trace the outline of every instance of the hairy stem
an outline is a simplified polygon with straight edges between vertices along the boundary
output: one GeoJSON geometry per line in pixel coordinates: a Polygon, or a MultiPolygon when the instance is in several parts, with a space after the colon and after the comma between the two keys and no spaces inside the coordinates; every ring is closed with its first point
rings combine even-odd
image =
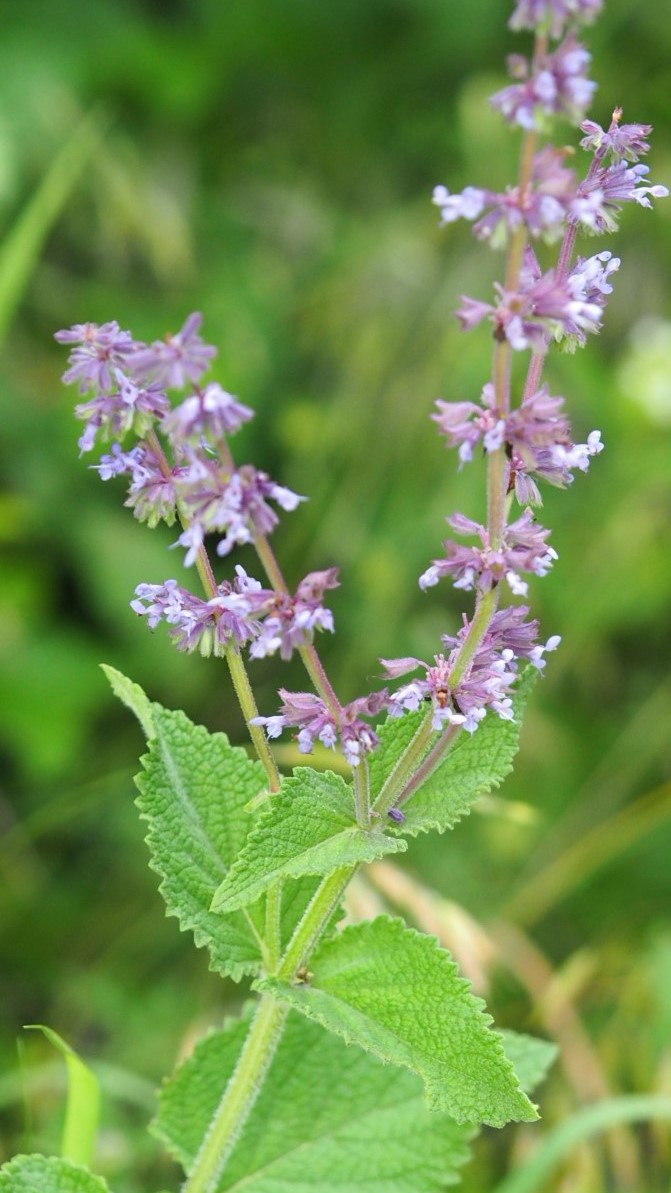
{"type": "Polygon", "coordinates": [[[259,1002],[236,1067],[212,1119],[200,1149],[182,1189],[182,1193],[215,1193],[220,1175],[252,1109],[274,1055],[288,1011],[287,1007],[265,995],[259,1002]]]}

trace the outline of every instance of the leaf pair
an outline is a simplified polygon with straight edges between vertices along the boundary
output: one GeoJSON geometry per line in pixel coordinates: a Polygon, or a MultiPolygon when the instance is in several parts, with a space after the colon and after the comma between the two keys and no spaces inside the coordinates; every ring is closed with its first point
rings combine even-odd
{"type": "MultiPolygon", "coordinates": [[[[351,787],[337,775],[299,768],[271,801],[266,801],[256,823],[248,809],[265,785],[263,769],[221,735],[191,724],[184,714],[151,705],[139,688],[108,670],[114,687],[140,718],[150,741],[138,782],[140,811],[149,824],[148,843],[168,910],[209,949],[214,969],[234,977],[259,973],[263,959],[264,895],[274,883],[283,882],[283,941],[287,939],[316,887],[315,878],[407,848],[407,842],[389,826],[378,823],[364,831],[356,824],[351,787]]],[[[323,943],[309,963],[310,980],[302,985],[265,975],[256,987],[383,1060],[408,1069],[424,1080],[429,1106],[464,1122],[485,1122],[499,1126],[511,1119],[534,1119],[535,1110],[520,1090],[517,1078],[480,1000],[474,998],[449,955],[434,940],[406,928],[401,922],[381,917],[373,923],[356,926],[323,943]]],[[[428,781],[429,795],[418,794],[408,806],[407,830],[413,833],[433,825],[445,829],[468,810],[476,796],[502,779],[514,755],[519,727],[490,718],[491,722],[461,744],[428,781]]],[[[382,727],[380,752],[373,764],[373,781],[379,789],[401,750],[409,727],[392,720],[382,727]]]]}
{"type": "MultiPolygon", "coordinates": [[[[477,1128],[458,1124],[445,1112],[429,1112],[423,1100],[421,1080],[405,1069],[392,1070],[358,1048],[347,1048],[342,1041],[300,1016],[291,1014],[262,1089],[216,1188],[216,1193],[315,1193],[428,1193],[438,1193],[456,1180],[458,1170],[468,1158],[470,1142],[477,1128]]],[[[204,1038],[162,1091],[154,1132],[189,1172],[221,1095],[222,1083],[234,1072],[250,1021],[247,1015],[204,1038]]],[[[520,1059],[520,1074],[527,1089],[541,1078],[554,1052],[553,1046],[523,1037],[511,1037],[506,1046],[520,1059]]]]}

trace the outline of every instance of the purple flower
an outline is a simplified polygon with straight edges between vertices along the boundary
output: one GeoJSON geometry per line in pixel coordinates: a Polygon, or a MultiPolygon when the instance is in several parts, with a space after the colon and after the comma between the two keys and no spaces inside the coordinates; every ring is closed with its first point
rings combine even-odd
{"type": "Polygon", "coordinates": [[[180,485],[180,495],[191,524],[178,541],[180,545],[188,547],[187,566],[193,561],[206,533],[225,532],[225,537],[218,543],[217,554],[227,555],[236,544],[240,545],[252,542],[254,538],[271,533],[280,519],[268,503],[270,499],[287,511],[294,510],[304,498],[272,481],[267,475],[248,464],[232,471],[218,460],[194,455],[185,479],[180,485]]]}
{"type": "Polygon", "coordinates": [[[603,0],[517,0],[515,11],[509,21],[509,27],[514,30],[530,29],[545,33],[555,39],[561,37],[566,26],[570,23],[579,21],[585,23],[591,22],[601,10],[603,0]]]}
{"type": "Polygon", "coordinates": [[[619,259],[611,259],[611,254],[601,254],[586,261],[580,260],[568,276],[560,279],[553,268],[541,274],[534,252],[527,245],[517,291],[506,291],[499,283],[494,284],[499,298],[497,304],[485,304],[463,296],[462,305],[456,312],[464,330],[470,330],[487,316],[494,325],[494,338],[500,341],[506,339],[516,351],[545,347],[549,339],[566,340],[571,347],[584,344],[588,333],[599,331],[607,294],[613,289],[608,282],[609,275],[619,267],[619,259]]]}
{"type": "Polygon", "coordinates": [[[557,443],[570,444],[570,427],[562,411],[564,398],[550,396],[546,386],[524,399],[520,407],[504,416],[497,411],[494,386],[488,382],[483,388],[480,405],[469,402],[447,402],[437,399],[439,413],[431,416],[447,439],[449,446],[458,446],[460,462],[471,460],[475,445],[481,441],[486,452],[496,451],[505,443],[510,449],[516,448],[524,454],[530,449],[557,443]]]}
{"type": "Polygon", "coordinates": [[[258,635],[250,649],[250,658],[260,658],[275,654],[279,650],[281,657],[286,660],[290,659],[294,650],[311,642],[316,630],[334,631],[333,614],[321,604],[324,590],[338,587],[337,568],[327,570],[308,574],[299,584],[294,598],[287,593],[276,594],[258,635]]]}
{"type": "Polygon", "coordinates": [[[626,161],[621,160],[592,172],[579,186],[571,206],[571,212],[575,220],[594,233],[611,232],[617,230],[617,218],[624,202],[635,202],[647,208],[652,208],[651,198],[668,197],[668,187],[661,185],[646,186],[641,184],[649,172],[649,167],[641,163],[629,166],[626,161]]]}
{"type": "Polygon", "coordinates": [[[203,389],[199,389],[166,415],[161,428],[178,446],[193,440],[199,440],[204,436],[215,442],[222,440],[225,436],[235,433],[243,424],[253,418],[254,412],[221,387],[217,382],[212,382],[203,389]]]}
{"type": "Polygon", "coordinates": [[[120,439],[131,430],[139,437],[143,437],[157,420],[163,418],[170,406],[165,394],[154,385],[142,389],[119,368],[113,368],[117,388],[111,392],[98,394],[85,403],[78,404],[75,408],[75,414],[87,424],[78,444],[82,453],[92,450],[99,432],[103,441],[112,438],[120,439]]]}
{"type": "Polygon", "coordinates": [[[138,445],[128,452],[124,452],[119,443],[112,443],[110,454],[103,454],[100,459],[99,464],[89,466],[98,472],[101,480],[106,481],[120,475],[132,474],[141,461],[144,453],[143,445],[138,445]]]}
{"type": "Polygon", "coordinates": [[[115,369],[127,367],[129,357],[137,348],[129,331],[121,331],[116,320],[99,325],[93,323],[77,324],[66,330],[57,331],[54,338],[61,344],[73,343],[77,345],[68,358],[70,367],[61,378],[66,385],[78,382],[80,394],[92,389],[97,393],[108,391],[113,388],[115,369]]]}
{"type": "Polygon", "coordinates": [[[459,652],[470,629],[467,618],[457,636],[443,636],[443,642],[450,654],[435,656],[433,666],[414,658],[381,660],[389,678],[396,678],[419,668],[424,668],[426,677],[414,680],[403,686],[389,697],[388,708],[392,717],[420,708],[422,701],[429,699],[433,708],[432,727],[439,731],[447,725],[462,726],[467,732],[474,733],[489,709],[505,721],[513,718],[511,690],[518,673],[520,660],[527,659],[541,671],[545,665],[544,654],[555,649],[561,640],[555,635],[544,645],[537,645],[538,622],[525,622],[529,609],[521,606],[498,611],[494,616],[468,668],[457,683],[451,682],[451,677],[459,652]]]}
{"type": "Polygon", "coordinates": [[[215,347],[205,344],[198,333],[202,322],[202,314],[195,312],[188,317],[180,331],[176,335],[167,334],[163,341],[155,341],[150,346],[139,345],[132,359],[132,374],[137,380],[151,380],[168,388],[182,389],[189,383],[196,385],[218,351],[215,347]]]}
{"type": "Polygon", "coordinates": [[[514,595],[526,595],[528,587],[520,575],[528,573],[543,576],[548,572],[558,554],[545,541],[550,532],[536,523],[530,510],[526,508],[519,518],[506,527],[501,547],[492,548],[488,529],[461,514],[455,514],[446,521],[459,534],[480,537],[481,546],[465,547],[450,540],[444,543],[446,558],[433,561],[432,566],[420,577],[419,584],[423,590],[434,585],[444,576],[452,576],[454,587],[469,590],[476,588],[486,592],[505,578],[514,595]]]}
{"type": "Polygon", "coordinates": [[[375,717],[386,705],[388,693],[384,690],[355,700],[340,709],[337,715],[327,707],[323,700],[315,694],[302,692],[292,693],[280,688],[279,692],[282,702],[279,714],[269,717],[256,717],[252,723],[264,726],[269,739],[277,738],[286,727],[298,728],[296,739],[301,753],[311,753],[316,739],[328,748],[334,748],[338,742],[346,759],[352,767],[358,766],[362,755],[373,750],[378,745],[378,738],[371,726],[362,717],[375,717]]]}
{"type": "Polygon", "coordinates": [[[474,234],[494,248],[505,248],[512,232],[524,223],[530,235],[551,244],[563,235],[571,204],[575,197],[576,180],[574,172],[563,165],[565,153],[548,145],[535,156],[532,167],[530,186],[521,191],[519,187],[510,187],[504,193],[468,187],[460,194],[451,195],[445,186],[434,187],[432,202],[441,209],[441,226],[458,218],[475,219],[474,234]]]}
{"type": "Polygon", "coordinates": [[[207,601],[198,597],[178,585],[175,580],[168,580],[159,585],[141,584],[136,588],[131,607],[138,615],[146,616],[148,626],[152,631],[163,620],[170,626],[170,637],[179,650],[191,653],[197,648],[203,656],[222,655],[232,642],[240,646],[254,639],[260,629],[257,616],[266,606],[269,594],[240,569],[234,583],[225,582],[219,585],[216,596],[207,601]]]}
{"type": "Polygon", "coordinates": [[[502,114],[507,121],[528,130],[537,129],[550,117],[560,114],[565,116],[574,123],[578,123],[590,104],[596,85],[585,76],[592,56],[577,42],[574,34],[570,34],[553,53],[539,56],[531,64],[519,55],[512,55],[507,62],[512,77],[520,80],[491,97],[491,105],[502,114]]]}
{"type": "Polygon", "coordinates": [[[580,142],[581,148],[595,152],[602,159],[608,152],[615,163],[624,159],[634,162],[649,151],[650,147],[647,138],[652,131],[652,126],[640,124],[620,124],[622,113],[621,109],[616,109],[607,132],[598,123],[588,120],[581,123],[580,128],[586,135],[580,142]]]}

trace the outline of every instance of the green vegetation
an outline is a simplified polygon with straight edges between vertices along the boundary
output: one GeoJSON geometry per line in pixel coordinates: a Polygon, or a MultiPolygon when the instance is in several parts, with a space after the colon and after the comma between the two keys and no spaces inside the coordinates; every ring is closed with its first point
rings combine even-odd
{"type": "MultiPolygon", "coordinates": [[[[60,1149],[66,1072],[47,1041],[22,1025],[46,1022],[71,1043],[101,1083],[102,1126],[95,1166],[117,1193],[178,1188],[178,1173],[144,1129],[155,1108],[151,1087],[240,1001],[163,911],[133,805],[132,773],[141,738],[97,666],[111,663],[168,706],[181,699],[193,719],[245,741],[224,663],[179,655],[127,608],[136,583],[184,576],[168,531],[147,535],[120,506],[120,486],[100,484],[77,459],[77,434],[53,332],[78,320],[116,318],[148,341],[179,325],[193,308],[204,311],[206,339],[220,345],[213,375],[260,414],[239,436],[248,457],[311,500],[283,522],[277,542],[289,580],[337,563],[343,586],[332,599],[339,635],[321,646],[337,691],[348,701],[389,652],[426,657],[440,632],[457,632],[461,603],[448,587],[421,594],[415,581],[445,536],[444,511],[456,505],[476,513],[482,477],[456,470],[427,422],[435,397],[474,397],[491,347],[486,327],[464,338],[452,313],[462,291],[488,297],[491,263],[463,225],[439,233],[430,188],[507,181],[518,145],[483,102],[503,82],[502,55],[520,47],[505,33],[498,0],[238,1],[25,0],[0,6],[0,203],[5,233],[0,251],[1,411],[0,848],[0,1163],[19,1150],[60,1149]]],[[[449,946],[502,1025],[558,1040],[563,1055],[542,1089],[544,1123],[483,1137],[463,1178],[466,1193],[491,1193],[526,1147],[546,1136],[551,1163],[568,1165],[577,1193],[644,1193],[669,1186],[668,1097],[671,1091],[670,813],[671,401],[671,211],[662,203],[654,214],[626,213],[612,250],[623,259],[602,335],[582,354],[550,361],[551,392],[568,392],[577,438],[600,426],[607,449],[593,466],[588,497],[580,476],[568,494],[545,499],[560,563],[532,597],[544,631],[564,638],[528,709],[516,772],[470,816],[457,837],[418,834],[409,857],[375,862],[352,896],[352,913],[381,901],[449,946]],[[579,1108],[604,1098],[598,1123],[579,1108]],[[629,1123],[659,1116],[643,1135],[629,1123]]],[[[668,71],[671,31],[665,4],[609,0],[588,38],[601,81],[593,115],[603,123],[624,99],[626,119],[653,123],[652,176],[667,185],[671,176],[668,71]]],[[[385,1071],[359,1053],[348,1060],[360,1089],[361,1115],[388,1114],[392,1140],[404,1106],[411,1123],[421,1099],[414,1079],[399,1077],[395,1098],[385,1071]]],[[[540,1164],[502,1189],[559,1189],[558,1169],[540,1164]]],[[[276,711],[277,664],[256,663],[260,711],[276,711]]],[[[286,1180],[294,1160],[273,1151],[292,1128],[280,1121],[265,1143],[286,1180]]],[[[458,1128],[439,1163],[460,1165],[465,1132],[458,1128]]],[[[180,1150],[167,1096],[156,1128],[180,1150]]],[[[324,1065],[339,1068],[340,1041],[323,1037],[324,1065]]],[[[236,1055],[226,1028],[203,1046],[236,1055]]],[[[293,1030],[311,1039],[314,1025],[297,1017],[293,1030]]],[[[281,682],[304,686],[293,663],[281,682]]],[[[72,1176],[72,1190],[98,1189],[72,1176]]],[[[299,760],[285,745],[280,761],[299,760]]]]}

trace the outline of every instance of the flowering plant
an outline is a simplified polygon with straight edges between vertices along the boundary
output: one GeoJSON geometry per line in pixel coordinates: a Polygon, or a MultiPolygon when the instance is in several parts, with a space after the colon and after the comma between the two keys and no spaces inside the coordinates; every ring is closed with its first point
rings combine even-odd
{"type": "MultiPolygon", "coordinates": [[[[523,134],[518,180],[503,193],[470,186],[457,195],[438,185],[432,197],[444,224],[471,219],[476,237],[505,253],[505,272],[490,301],[464,297],[457,314],[465,331],[487,320],[493,326],[493,368],[478,400],[439,400],[432,419],[463,468],[482,453],[486,464],[487,514],[483,524],[460,512],[446,519],[454,535],[418,579],[425,591],[445,580],[474,596],[458,630],[444,634],[433,658],[393,657],[380,660],[386,685],[341,704],[323,666],[314,640],[336,628],[325,595],[339,584],[335,567],[308,573],[292,591],[269,543],[281,511],[294,512],[305,499],[234,456],[230,441],[253,411],[206,374],[217,351],[201,338],[201,315],[192,313],[178,333],[147,345],[114,322],[80,324],[56,334],[71,350],[64,381],[79,388],[80,452],[109,444],[95,467],[104,482],[122,476],[128,480],[127,507],[147,526],[176,525],[174,546],[197,572],[201,591],[195,594],[172,579],[139,585],[130,606],[152,631],[163,621],[177,649],[225,659],[256,755],[152,702],[136,684],[106,667],[113,689],[138,717],[148,741],[137,799],[167,909],[209,952],[212,969],[237,981],[250,977],[258,998],[236,1019],[205,1038],[164,1087],[154,1130],[185,1169],[184,1193],[216,1193],[243,1185],[258,1192],[303,1187],[435,1192],[455,1177],[478,1127],[538,1118],[530,1095],[552,1058],[551,1044],[497,1030],[449,956],[434,940],[387,916],[339,928],[344,891],[361,865],[407,850],[410,838],[451,828],[510,771],[528,690],[560,638],[542,640],[527,601],[529,576],[545,576],[558,557],[536,515],[544,483],[566,488],[603,448],[597,429],[575,444],[562,397],[551,394],[542,372],[553,344],[572,352],[598,331],[619,262],[608,250],[577,257],[577,236],[614,232],[624,202],[648,206],[668,191],[646,179],[649,126],[623,123],[619,109],[606,130],[584,116],[594,91],[577,28],[597,15],[601,0],[517,0],[510,27],[535,33],[530,58],[510,58],[511,84],[492,98],[494,108],[523,134]],[[279,690],[279,710],[258,710],[246,662],[296,653],[305,665],[311,691],[279,690]],[[318,743],[342,756],[337,772],[304,765],[282,776],[269,743],[287,731],[308,758],[318,743]],[[558,117],[579,125],[590,165],[582,178],[566,153],[546,141],[558,117]],[[256,549],[262,579],[235,565],[228,579],[217,580],[211,554],[226,558],[241,544],[256,549]],[[525,381],[517,388],[515,356],[526,364],[525,381]],[[398,1068],[393,1081],[382,1063],[398,1068]]],[[[87,1145],[57,1161],[23,1156],[0,1170],[0,1190],[99,1193],[105,1184],[80,1166],[87,1145]]]]}

